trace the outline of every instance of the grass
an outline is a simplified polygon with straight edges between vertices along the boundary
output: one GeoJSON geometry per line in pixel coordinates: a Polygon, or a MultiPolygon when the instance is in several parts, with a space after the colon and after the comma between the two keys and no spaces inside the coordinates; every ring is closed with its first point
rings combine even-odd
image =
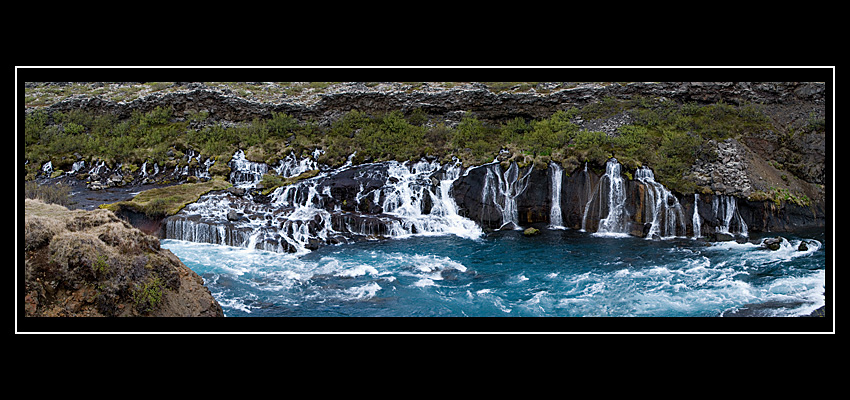
{"type": "Polygon", "coordinates": [[[143,213],[151,217],[164,217],[176,214],[187,204],[197,201],[200,196],[211,191],[226,189],[233,185],[221,178],[217,177],[206,182],[196,183],[187,183],[179,185],[151,189],[139,193],[132,200],[100,205],[101,208],[117,212],[124,208],[143,213]]]}

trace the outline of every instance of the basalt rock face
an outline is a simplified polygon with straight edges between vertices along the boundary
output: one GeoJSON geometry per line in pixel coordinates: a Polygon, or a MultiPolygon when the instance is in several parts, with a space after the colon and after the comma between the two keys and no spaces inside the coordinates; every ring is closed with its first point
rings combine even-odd
{"type": "MultiPolygon", "coordinates": [[[[808,207],[782,202],[778,205],[771,201],[751,201],[734,196],[709,194],[685,195],[671,192],[655,181],[649,169],[635,170],[633,180],[621,174],[618,181],[609,180],[605,174],[586,169],[563,175],[559,203],[563,226],[593,232],[602,232],[600,223],[615,213],[621,220],[607,232],[642,237],[701,237],[714,238],[716,233],[745,238],[750,232],[787,231],[824,226],[825,218],[823,203],[817,202],[808,207]]],[[[497,163],[471,169],[454,183],[452,194],[458,207],[458,213],[476,222],[486,229],[515,229],[537,223],[550,223],[550,209],[554,206],[552,188],[551,175],[531,166],[520,168],[513,164],[508,170],[497,163]],[[511,168],[516,168],[516,173],[510,174],[511,168]],[[516,219],[511,215],[514,206],[516,219]]]]}

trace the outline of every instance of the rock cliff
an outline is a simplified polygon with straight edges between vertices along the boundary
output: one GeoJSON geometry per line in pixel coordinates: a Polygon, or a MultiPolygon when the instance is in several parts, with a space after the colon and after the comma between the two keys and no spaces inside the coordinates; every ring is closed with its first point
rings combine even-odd
{"type": "Polygon", "coordinates": [[[24,307],[26,316],[82,316],[86,317],[111,316],[193,317],[198,316],[222,317],[222,309],[204,285],[202,278],[188,268],[168,250],[160,248],[158,238],[142,233],[107,210],[73,211],[58,205],[44,203],[38,200],[26,199],[24,256],[25,264],[25,296],[24,307]]]}

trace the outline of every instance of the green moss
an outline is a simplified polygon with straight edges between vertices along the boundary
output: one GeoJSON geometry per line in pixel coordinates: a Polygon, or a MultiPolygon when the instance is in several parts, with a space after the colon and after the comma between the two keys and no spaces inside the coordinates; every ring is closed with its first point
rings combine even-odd
{"type": "Polygon", "coordinates": [[[810,207],[812,202],[810,198],[803,194],[792,192],[788,189],[771,187],[766,191],[759,190],[748,196],[748,200],[753,201],[772,201],[777,207],[781,206],[783,201],[791,203],[799,206],[810,207]]]}
{"type": "Polygon", "coordinates": [[[134,211],[143,213],[148,216],[157,218],[173,215],[180,211],[185,205],[197,201],[200,196],[211,191],[225,189],[233,185],[219,178],[215,178],[206,182],[198,183],[187,183],[179,185],[151,189],[139,193],[132,200],[100,205],[99,207],[110,211],[117,212],[126,207],[134,211]]]}
{"type": "Polygon", "coordinates": [[[285,178],[275,174],[264,174],[261,183],[264,188],[260,194],[266,195],[270,194],[277,188],[283,186],[287,186],[304,179],[315,177],[319,172],[319,170],[310,170],[296,176],[285,178]]]}
{"type": "Polygon", "coordinates": [[[535,236],[539,234],[540,233],[539,229],[533,228],[534,227],[529,227],[523,231],[523,234],[526,236],[535,236]]]}

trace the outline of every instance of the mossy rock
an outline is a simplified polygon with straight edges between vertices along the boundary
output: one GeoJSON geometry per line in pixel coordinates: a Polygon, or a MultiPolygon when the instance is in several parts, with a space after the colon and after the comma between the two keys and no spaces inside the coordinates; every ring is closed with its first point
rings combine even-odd
{"type": "Polygon", "coordinates": [[[523,231],[523,234],[528,237],[532,236],[536,236],[540,234],[540,230],[536,228],[530,227],[523,231]]]}

